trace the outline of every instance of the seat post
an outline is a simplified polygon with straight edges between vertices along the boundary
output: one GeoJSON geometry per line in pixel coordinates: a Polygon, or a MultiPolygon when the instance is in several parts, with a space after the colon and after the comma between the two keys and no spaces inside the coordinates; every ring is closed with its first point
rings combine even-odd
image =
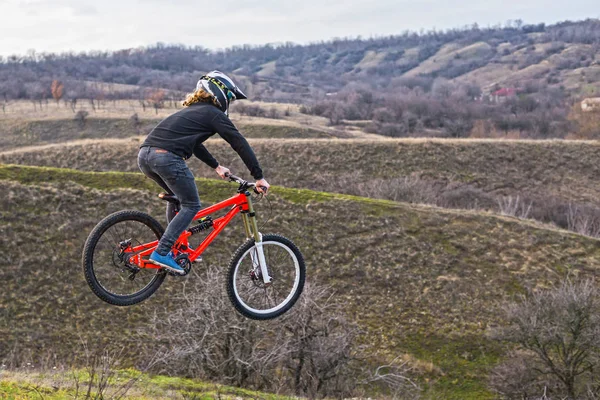
{"type": "Polygon", "coordinates": [[[174,195],[166,193],[161,193],[157,196],[162,200],[167,201],[166,214],[167,222],[169,223],[181,209],[181,204],[178,198],[174,195]]]}

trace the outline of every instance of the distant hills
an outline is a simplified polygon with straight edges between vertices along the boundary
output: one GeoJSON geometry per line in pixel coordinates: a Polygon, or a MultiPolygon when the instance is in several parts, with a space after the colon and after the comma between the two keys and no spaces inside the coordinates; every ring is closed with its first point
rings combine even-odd
{"type": "MultiPolygon", "coordinates": [[[[189,90],[202,73],[216,68],[239,75],[253,96],[268,100],[292,100],[300,102],[307,93],[320,94],[335,92],[363,80],[376,87],[393,87],[401,84],[400,78],[438,77],[477,84],[487,91],[498,85],[519,86],[530,80],[544,80],[550,84],[581,95],[597,93],[600,86],[600,20],[589,19],[584,21],[529,25],[517,21],[502,27],[483,28],[476,25],[469,28],[419,33],[407,32],[396,36],[368,39],[341,39],[307,45],[290,44],[255,46],[239,46],[221,51],[211,51],[203,48],[158,44],[150,47],[109,52],[91,52],[79,54],[52,54],[42,53],[3,58],[0,64],[0,96],[7,98],[27,98],[43,94],[39,84],[58,79],[71,83],[65,85],[66,95],[84,97],[90,85],[76,82],[92,81],[185,91],[189,90]]],[[[124,85],[112,95],[121,96],[128,89],[124,85]]]]}
{"type": "Polygon", "coordinates": [[[362,121],[365,131],[393,137],[414,136],[542,138],[578,138],[595,139],[600,137],[600,119],[580,115],[577,106],[584,98],[600,96],[600,20],[589,19],[584,21],[529,25],[517,21],[503,26],[484,28],[474,25],[469,28],[419,33],[407,32],[396,36],[368,39],[342,39],[306,45],[291,44],[235,47],[221,51],[211,51],[203,48],[158,44],[150,47],[108,52],[92,52],[77,54],[33,54],[4,58],[0,64],[0,104],[4,109],[12,100],[25,99],[36,101],[61,100],[75,109],[77,99],[91,99],[98,102],[113,99],[139,99],[157,108],[165,101],[180,100],[203,73],[216,68],[234,74],[252,99],[303,104],[302,112],[327,118],[332,126],[344,125],[348,121],[362,121]]]}

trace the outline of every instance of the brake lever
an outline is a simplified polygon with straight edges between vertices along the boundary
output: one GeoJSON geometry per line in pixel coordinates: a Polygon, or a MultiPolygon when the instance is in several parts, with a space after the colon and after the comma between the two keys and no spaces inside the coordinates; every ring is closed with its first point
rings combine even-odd
{"type": "Polygon", "coordinates": [[[260,194],[266,195],[268,191],[268,188],[265,186],[257,186],[260,187],[263,191],[264,192],[260,192],[256,189],[257,187],[256,185],[254,189],[255,193],[260,194]]]}

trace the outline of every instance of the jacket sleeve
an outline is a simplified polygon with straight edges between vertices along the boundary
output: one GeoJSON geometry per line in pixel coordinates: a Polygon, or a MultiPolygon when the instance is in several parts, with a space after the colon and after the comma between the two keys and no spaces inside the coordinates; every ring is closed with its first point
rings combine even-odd
{"type": "Polygon", "coordinates": [[[217,168],[219,164],[217,161],[202,143],[197,143],[193,150],[193,154],[202,161],[212,168],[217,168]]]}
{"type": "Polygon", "coordinates": [[[218,133],[223,139],[227,141],[230,145],[238,154],[254,178],[258,180],[263,178],[263,172],[255,155],[255,154],[247,141],[238,130],[228,117],[223,113],[218,113],[213,120],[213,125],[214,131],[218,133]]]}

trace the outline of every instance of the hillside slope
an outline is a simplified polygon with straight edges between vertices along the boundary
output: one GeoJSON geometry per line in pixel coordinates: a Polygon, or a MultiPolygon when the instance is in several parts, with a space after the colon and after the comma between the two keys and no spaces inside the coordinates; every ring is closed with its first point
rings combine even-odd
{"type": "MultiPolygon", "coordinates": [[[[6,150],[28,145],[58,143],[73,140],[114,138],[118,139],[141,135],[147,135],[153,127],[159,123],[161,119],[140,119],[136,124],[120,115],[115,118],[88,118],[83,125],[72,119],[51,119],[41,120],[17,118],[13,119],[0,119],[0,149],[6,150]]],[[[243,121],[238,128],[243,131],[245,136],[251,138],[331,138],[332,134],[321,129],[304,126],[287,121],[266,121],[262,118],[262,121],[243,121]]],[[[169,112],[175,112],[177,109],[170,109],[169,112]]]]}
{"type": "MultiPolygon", "coordinates": [[[[351,193],[358,186],[371,182],[394,185],[393,179],[414,176],[441,185],[470,186],[495,195],[527,195],[534,198],[559,200],[563,202],[587,203],[600,206],[600,142],[588,141],[410,140],[323,140],[319,139],[305,140],[250,139],[251,143],[270,181],[281,186],[351,193]]],[[[87,171],[115,171],[138,172],[136,157],[140,139],[132,138],[118,141],[90,141],[83,143],[76,142],[43,147],[23,148],[0,153],[0,162],[79,169],[87,171]]],[[[241,174],[245,174],[246,168],[228,144],[220,140],[209,140],[205,145],[222,164],[241,174]]],[[[214,178],[214,172],[193,157],[189,163],[196,176],[214,178]]]]}
{"type": "Polygon", "coordinates": [[[581,94],[597,93],[600,88],[600,68],[597,47],[600,42],[600,21],[595,18],[582,21],[567,21],[551,25],[510,23],[503,27],[480,27],[476,24],[469,28],[417,33],[408,31],[400,35],[367,39],[341,39],[302,46],[289,43],[283,45],[243,46],[219,51],[162,44],[142,49],[127,49],[111,53],[98,52],[76,55],[37,54],[35,59],[16,55],[0,66],[0,83],[4,83],[9,98],[27,98],[22,88],[33,76],[44,81],[61,78],[68,87],[77,87],[85,98],[101,89],[90,90],[91,81],[119,84],[111,89],[122,97],[127,90],[136,98],[149,88],[159,87],[186,92],[201,74],[217,66],[222,70],[235,73],[251,95],[272,100],[293,99],[300,102],[316,88],[332,93],[366,77],[371,84],[385,89],[394,78],[421,76],[466,79],[483,87],[499,84],[512,86],[531,78],[546,80],[555,87],[561,86],[581,94]]]}
{"type": "MultiPolygon", "coordinates": [[[[406,353],[435,366],[428,372],[434,393],[445,398],[480,398],[490,396],[485,387],[486,372],[502,353],[501,348],[485,336],[489,328],[500,323],[498,310],[499,302],[525,290],[550,286],[566,275],[595,276],[600,268],[600,246],[599,241],[513,219],[472,212],[459,212],[339,195],[275,187],[271,196],[274,214],[264,231],[281,233],[293,239],[304,252],[307,262],[309,279],[332,285],[345,306],[346,314],[363,328],[364,355],[368,361],[385,361],[406,353]]],[[[154,297],[139,306],[124,309],[108,306],[93,296],[83,278],[80,265],[81,248],[88,232],[104,216],[113,211],[132,208],[148,212],[162,219],[164,204],[154,197],[155,186],[140,174],[79,172],[73,170],[2,165],[0,172],[1,190],[0,195],[0,250],[8,262],[0,271],[0,280],[4,286],[0,294],[0,303],[5,305],[0,323],[0,360],[11,354],[55,354],[58,358],[71,356],[74,344],[84,339],[104,344],[116,340],[127,347],[130,357],[153,342],[136,343],[123,334],[144,328],[150,315],[157,310],[176,308],[169,295],[182,289],[183,280],[169,279],[154,297]]],[[[204,256],[206,264],[225,266],[230,254],[243,239],[239,229],[226,230],[204,256]]],[[[200,179],[198,185],[205,205],[233,194],[232,184],[200,179]]],[[[260,202],[258,212],[264,217],[268,208],[260,202]]]]}

